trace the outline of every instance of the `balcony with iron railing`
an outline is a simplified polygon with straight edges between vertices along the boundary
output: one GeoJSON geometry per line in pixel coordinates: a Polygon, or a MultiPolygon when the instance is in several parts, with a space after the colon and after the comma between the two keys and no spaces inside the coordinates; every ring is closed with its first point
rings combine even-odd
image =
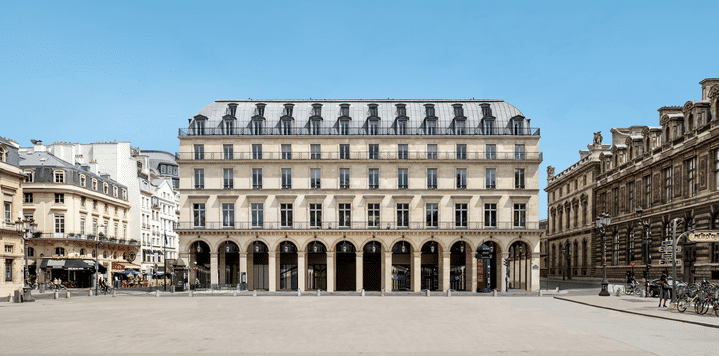
{"type": "Polygon", "coordinates": [[[351,151],[343,153],[337,152],[296,152],[264,151],[260,154],[251,152],[233,152],[232,156],[221,152],[205,152],[201,153],[191,152],[178,152],[179,160],[450,160],[457,161],[470,160],[493,161],[543,161],[543,152],[486,152],[482,151],[472,152],[458,152],[397,151],[384,151],[373,153],[365,151],[351,151]]]}
{"type": "Polygon", "coordinates": [[[409,127],[402,129],[382,127],[371,127],[367,126],[346,128],[338,126],[333,128],[319,127],[293,127],[286,131],[282,127],[264,128],[246,127],[242,128],[234,127],[229,129],[224,127],[186,128],[179,128],[178,133],[179,137],[188,136],[412,136],[416,135],[429,136],[540,136],[540,128],[516,128],[512,127],[494,128],[489,129],[481,127],[460,129],[450,128],[427,128],[409,127]]]}
{"type": "Polygon", "coordinates": [[[177,230],[535,230],[539,229],[539,222],[527,222],[522,225],[511,222],[497,222],[493,225],[488,226],[483,222],[469,222],[459,225],[454,222],[438,222],[434,224],[428,224],[425,222],[411,222],[399,224],[395,221],[389,222],[351,222],[347,223],[333,222],[329,222],[313,223],[308,221],[304,222],[299,222],[295,221],[290,223],[265,221],[259,224],[254,224],[250,222],[244,222],[224,223],[220,221],[210,222],[208,221],[203,224],[197,225],[192,222],[179,222],[177,230]]]}

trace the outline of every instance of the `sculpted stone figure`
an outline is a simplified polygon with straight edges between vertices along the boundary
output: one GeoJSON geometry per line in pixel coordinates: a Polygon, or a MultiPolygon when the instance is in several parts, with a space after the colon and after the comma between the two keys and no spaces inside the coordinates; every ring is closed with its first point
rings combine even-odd
{"type": "Polygon", "coordinates": [[[547,174],[549,178],[550,178],[554,176],[555,168],[551,166],[547,166],[547,174]]]}
{"type": "Polygon", "coordinates": [[[603,138],[600,131],[594,133],[594,144],[597,145],[601,145],[603,140],[603,138]]]}

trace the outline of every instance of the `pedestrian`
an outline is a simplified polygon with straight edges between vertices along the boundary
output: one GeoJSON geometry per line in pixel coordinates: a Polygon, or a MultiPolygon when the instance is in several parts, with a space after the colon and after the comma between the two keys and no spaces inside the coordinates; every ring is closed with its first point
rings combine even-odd
{"type": "Polygon", "coordinates": [[[660,290],[659,303],[658,307],[666,307],[666,302],[668,298],[669,300],[669,288],[666,274],[663,273],[660,278],[659,283],[660,290]],[[663,304],[662,302],[663,299],[663,304]]]}
{"type": "Polygon", "coordinates": [[[200,283],[198,278],[195,278],[195,289],[197,290],[199,287],[200,283]]]}
{"type": "Polygon", "coordinates": [[[509,277],[507,275],[505,280],[506,282],[506,291],[511,288],[511,282],[509,277]]]}

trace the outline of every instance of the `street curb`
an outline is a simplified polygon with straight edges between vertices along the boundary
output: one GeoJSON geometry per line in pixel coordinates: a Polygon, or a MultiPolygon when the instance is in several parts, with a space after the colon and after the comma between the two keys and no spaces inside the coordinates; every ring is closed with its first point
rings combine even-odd
{"type": "Polygon", "coordinates": [[[676,319],[662,316],[647,314],[625,310],[602,306],[597,305],[579,301],[569,299],[561,297],[556,296],[553,298],[560,300],[571,302],[584,305],[603,309],[631,314],[642,316],[655,318],[673,321],[692,324],[707,327],[715,328],[719,329],[719,325],[709,324],[701,322],[681,320],[676,319]]]}

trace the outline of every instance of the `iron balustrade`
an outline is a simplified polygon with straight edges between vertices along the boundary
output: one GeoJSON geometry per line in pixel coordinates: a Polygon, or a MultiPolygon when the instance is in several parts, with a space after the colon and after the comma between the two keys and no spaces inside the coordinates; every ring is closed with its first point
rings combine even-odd
{"type": "Polygon", "coordinates": [[[322,127],[318,128],[308,127],[294,127],[286,131],[279,125],[271,128],[239,127],[228,128],[222,127],[187,128],[180,128],[178,132],[179,136],[329,136],[413,136],[417,135],[428,136],[540,136],[540,128],[522,128],[506,127],[489,129],[480,127],[460,129],[450,128],[435,128],[429,129],[422,127],[408,127],[403,130],[392,127],[384,127],[372,128],[368,126],[343,128],[339,125],[330,128],[322,127]]]}
{"type": "Polygon", "coordinates": [[[458,157],[456,152],[431,152],[433,158],[428,158],[428,151],[382,151],[377,154],[376,158],[370,158],[370,153],[366,151],[352,151],[342,154],[342,159],[340,152],[325,152],[317,153],[293,151],[289,159],[283,157],[282,151],[263,151],[261,159],[254,158],[252,152],[239,152],[235,151],[231,157],[226,157],[223,152],[206,152],[201,156],[196,156],[194,152],[178,152],[178,160],[235,160],[285,160],[289,161],[296,160],[454,160],[458,161],[469,160],[539,160],[543,160],[543,152],[526,152],[521,154],[513,152],[491,152],[488,154],[482,151],[462,153],[462,157],[458,157]]]}
{"type": "Polygon", "coordinates": [[[377,225],[369,222],[351,222],[347,224],[341,224],[337,221],[333,222],[323,222],[319,224],[315,224],[310,222],[293,222],[289,224],[284,224],[281,222],[271,222],[265,221],[259,225],[254,225],[250,222],[237,222],[228,225],[218,221],[214,222],[207,221],[201,226],[195,226],[193,222],[182,222],[178,223],[178,230],[373,230],[474,230],[537,230],[539,226],[538,222],[528,222],[521,226],[515,226],[514,222],[498,222],[493,226],[485,226],[485,222],[469,222],[464,226],[457,226],[455,222],[438,222],[436,226],[429,225],[425,222],[409,222],[407,226],[398,225],[396,221],[390,222],[379,222],[377,225]]]}

